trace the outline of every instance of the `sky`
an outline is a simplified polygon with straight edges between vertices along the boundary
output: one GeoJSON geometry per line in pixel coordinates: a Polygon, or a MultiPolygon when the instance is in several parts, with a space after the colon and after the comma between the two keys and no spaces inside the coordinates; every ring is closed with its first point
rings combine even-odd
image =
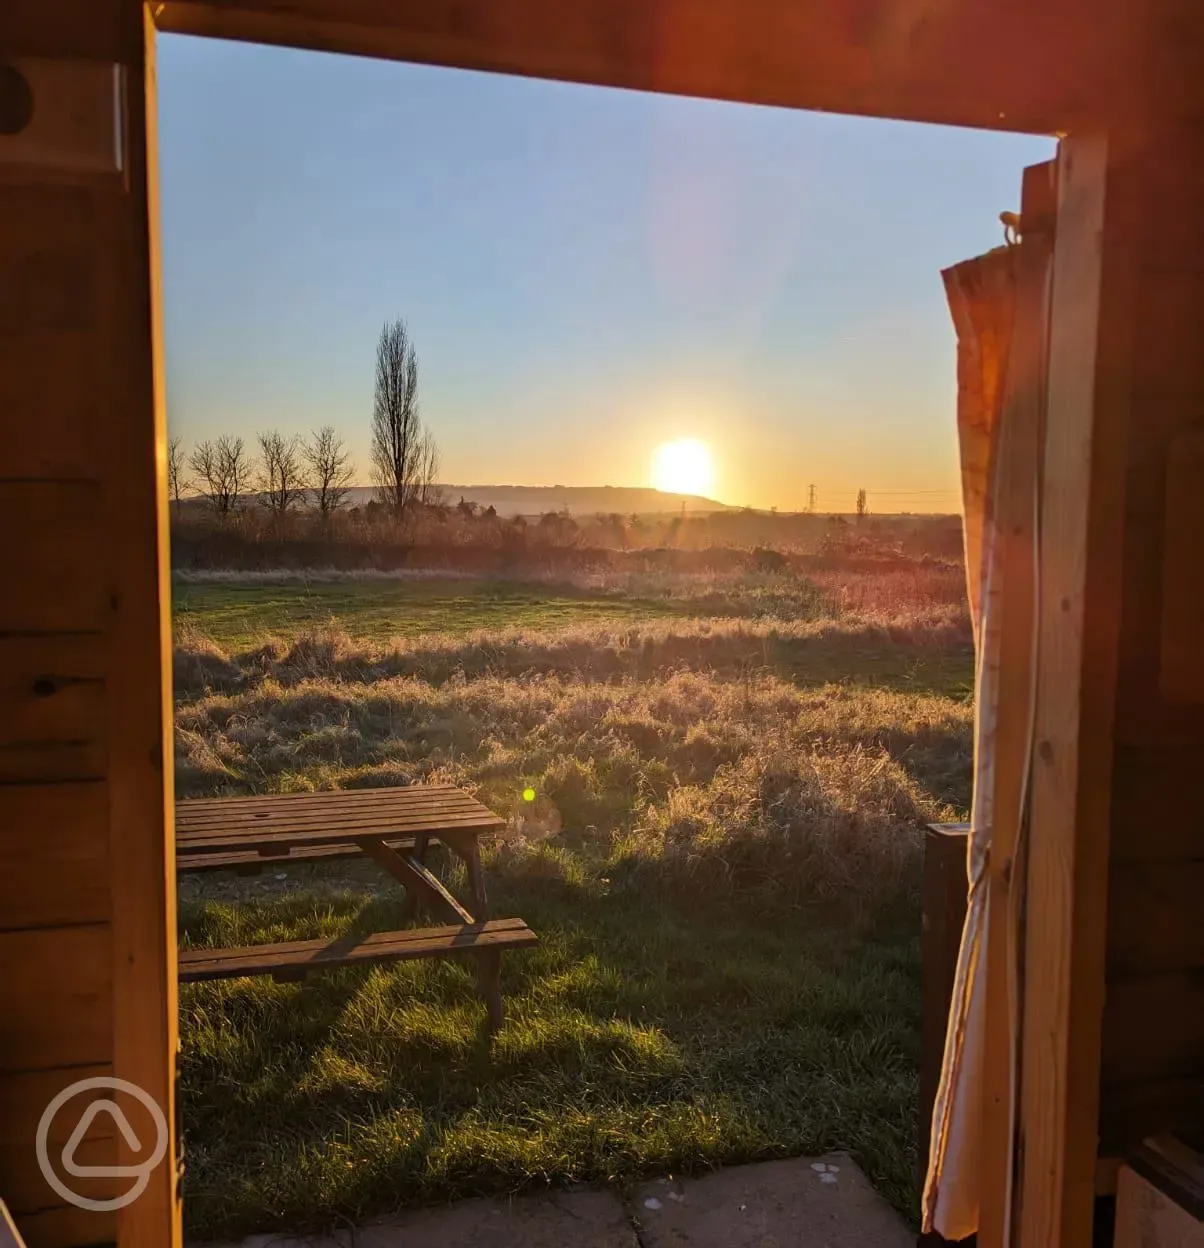
{"type": "Polygon", "coordinates": [[[1053,140],[686,99],[164,35],[159,41],[160,167],[169,428],[187,447],[218,434],[303,433],[330,422],[346,440],[366,485],[375,347],[383,322],[404,317],[419,354],[422,414],[442,449],[442,480],[459,484],[649,485],[656,448],[668,441],[697,438],[709,447],[716,471],[712,495],[729,504],[801,510],[815,484],[819,509],[848,510],[863,486],[873,511],[957,510],[955,343],[939,270],[1002,242],[999,211],[1017,208],[1022,168],[1053,156],[1053,140]]]}

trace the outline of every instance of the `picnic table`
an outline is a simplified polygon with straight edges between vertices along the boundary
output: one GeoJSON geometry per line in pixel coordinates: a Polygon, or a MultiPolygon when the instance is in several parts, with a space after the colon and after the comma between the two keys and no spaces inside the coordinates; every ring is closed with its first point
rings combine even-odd
{"type": "Polygon", "coordinates": [[[280,980],[298,979],[310,971],[370,962],[384,962],[467,953],[477,958],[479,984],[493,1027],[501,1024],[500,960],[503,949],[529,947],[538,939],[521,919],[490,919],[487,891],[480,861],[479,838],[502,829],[504,821],[461,789],[451,785],[416,785],[403,787],[260,796],[185,800],[176,804],[177,869],[182,872],[222,870],[249,872],[285,865],[365,856],[404,886],[410,915],[420,907],[445,921],[446,926],[232,949],[182,950],[179,956],[180,979],[192,981],[268,973],[280,980]],[[426,866],[430,844],[437,840],[464,862],[471,894],[470,909],[455,897],[426,866]]]}

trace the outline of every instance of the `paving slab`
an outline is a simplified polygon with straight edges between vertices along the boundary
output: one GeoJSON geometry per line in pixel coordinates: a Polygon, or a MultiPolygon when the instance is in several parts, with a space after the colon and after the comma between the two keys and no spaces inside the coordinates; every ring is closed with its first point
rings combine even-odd
{"type": "Polygon", "coordinates": [[[520,1195],[508,1200],[472,1199],[438,1208],[420,1210],[356,1229],[354,1248],[640,1248],[621,1198],[614,1191],[583,1188],[574,1190],[536,1195],[520,1195]]]}
{"type": "Polygon", "coordinates": [[[637,1187],[632,1202],[642,1248],[914,1248],[915,1237],[900,1217],[873,1188],[866,1177],[845,1154],[831,1154],[822,1157],[784,1160],[718,1169],[701,1176],[650,1181],[637,1187]]]}

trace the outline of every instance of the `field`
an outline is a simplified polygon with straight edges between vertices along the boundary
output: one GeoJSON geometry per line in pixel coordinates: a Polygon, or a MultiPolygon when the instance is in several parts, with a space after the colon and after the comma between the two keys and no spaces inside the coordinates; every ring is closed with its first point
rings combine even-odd
{"type": "MultiPolygon", "coordinates": [[[[458,577],[196,578],[176,584],[177,788],[180,796],[380,785],[439,778],[466,785],[504,816],[523,808],[522,790],[536,789],[535,816],[488,853],[493,911],[527,918],[544,943],[505,961],[506,1024],[490,1047],[468,969],[445,962],[336,974],[296,986],[261,980],[190,986],[181,992],[181,1108],[185,1137],[187,1215],[193,1236],[329,1225],[407,1203],[577,1179],[613,1179],[799,1152],[848,1149],[897,1207],[914,1217],[919,988],[919,826],[964,815],[969,798],[972,657],[958,574],[904,578],[677,577],[525,584],[458,577]]],[[[255,877],[185,877],[181,883],[181,937],[190,944],[249,943],[398,925],[400,896],[372,867],[343,864],[255,877]]]]}

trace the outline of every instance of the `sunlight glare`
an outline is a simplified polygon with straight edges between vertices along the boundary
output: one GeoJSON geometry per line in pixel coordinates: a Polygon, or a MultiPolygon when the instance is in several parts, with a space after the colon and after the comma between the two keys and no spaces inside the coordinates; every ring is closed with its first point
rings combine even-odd
{"type": "Polygon", "coordinates": [[[684,438],[661,444],[653,454],[652,480],[656,489],[666,492],[693,495],[706,495],[714,488],[715,470],[710,448],[698,439],[684,438]]]}

